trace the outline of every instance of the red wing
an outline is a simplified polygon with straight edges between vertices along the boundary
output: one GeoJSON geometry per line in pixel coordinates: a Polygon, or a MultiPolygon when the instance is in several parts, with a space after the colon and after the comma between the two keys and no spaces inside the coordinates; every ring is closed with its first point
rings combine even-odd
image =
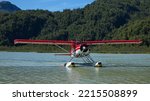
{"type": "MultiPolygon", "coordinates": [[[[55,44],[60,45],[71,45],[76,42],[74,41],[70,41],[56,40],[35,40],[21,39],[15,39],[14,42],[14,44],[44,44],[57,45],[55,44]]],[[[94,45],[109,44],[139,44],[143,42],[140,40],[98,40],[96,41],[84,41],[85,44],[90,45],[94,45]]]]}
{"type": "Polygon", "coordinates": [[[14,44],[43,44],[56,45],[56,44],[59,45],[70,45],[74,43],[74,41],[70,41],[56,40],[35,40],[21,39],[15,39],[14,42],[14,44]]]}
{"type": "Polygon", "coordinates": [[[83,41],[89,45],[95,45],[108,44],[139,44],[143,42],[140,40],[99,40],[95,41],[83,41]]]}

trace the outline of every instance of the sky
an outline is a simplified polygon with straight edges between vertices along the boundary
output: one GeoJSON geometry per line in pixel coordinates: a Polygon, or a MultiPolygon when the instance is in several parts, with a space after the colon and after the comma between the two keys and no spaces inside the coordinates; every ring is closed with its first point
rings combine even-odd
{"type": "Polygon", "coordinates": [[[96,0],[0,0],[1,1],[9,1],[13,4],[14,4],[23,10],[34,9],[42,9],[52,11],[63,11],[63,9],[69,9],[82,8],[86,5],[91,3],[96,0]]]}

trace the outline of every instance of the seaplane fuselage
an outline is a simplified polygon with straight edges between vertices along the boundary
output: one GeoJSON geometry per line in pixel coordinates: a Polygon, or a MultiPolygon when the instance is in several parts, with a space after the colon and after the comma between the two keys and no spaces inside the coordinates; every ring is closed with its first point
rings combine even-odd
{"type": "Polygon", "coordinates": [[[88,46],[89,45],[83,44],[76,44],[72,45],[72,48],[70,54],[71,52],[71,57],[73,57],[78,58],[88,56],[90,54],[90,50],[88,46]]]}

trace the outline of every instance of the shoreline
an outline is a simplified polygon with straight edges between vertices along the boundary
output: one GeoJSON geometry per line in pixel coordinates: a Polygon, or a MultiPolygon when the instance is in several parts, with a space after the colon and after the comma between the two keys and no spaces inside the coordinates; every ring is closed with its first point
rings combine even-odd
{"type": "MultiPolygon", "coordinates": [[[[14,52],[21,53],[47,53],[54,54],[59,52],[36,52],[28,51],[30,52],[22,51],[1,51],[0,49],[0,53],[3,52],[12,52],[16,53],[14,52]]],[[[104,52],[106,53],[102,52],[91,52],[91,54],[150,54],[150,53],[110,53],[104,52]]]]}
{"type": "MultiPolygon", "coordinates": [[[[131,47],[127,46],[91,46],[90,49],[91,49],[91,53],[96,53],[111,54],[150,54],[150,47],[142,46],[132,46],[134,47],[130,46],[131,47]]],[[[13,46],[9,47],[5,46],[0,46],[0,53],[1,51],[10,52],[30,52],[45,53],[65,53],[65,52],[54,46],[48,46],[44,45],[44,46],[39,45],[41,46],[35,45],[26,45],[24,46],[13,46]]],[[[63,47],[68,50],[70,50],[70,47],[65,47],[67,46],[63,47]]]]}

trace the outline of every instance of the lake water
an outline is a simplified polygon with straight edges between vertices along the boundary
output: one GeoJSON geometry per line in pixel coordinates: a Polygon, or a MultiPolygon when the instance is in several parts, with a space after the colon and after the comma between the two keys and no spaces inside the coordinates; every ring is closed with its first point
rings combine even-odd
{"type": "MultiPolygon", "coordinates": [[[[91,55],[95,61],[101,61],[103,65],[103,67],[99,68],[89,67],[85,67],[67,68],[63,66],[70,58],[66,56],[55,56],[54,53],[44,53],[24,52],[0,52],[0,83],[9,84],[19,84],[17,83],[26,84],[69,84],[115,84],[121,83],[126,84],[131,83],[135,84],[139,83],[141,84],[146,83],[150,83],[150,54],[95,54],[97,53],[91,54],[91,55]]],[[[82,61],[80,60],[82,59],[76,59],[73,61],[78,62],[82,61]]]]}

